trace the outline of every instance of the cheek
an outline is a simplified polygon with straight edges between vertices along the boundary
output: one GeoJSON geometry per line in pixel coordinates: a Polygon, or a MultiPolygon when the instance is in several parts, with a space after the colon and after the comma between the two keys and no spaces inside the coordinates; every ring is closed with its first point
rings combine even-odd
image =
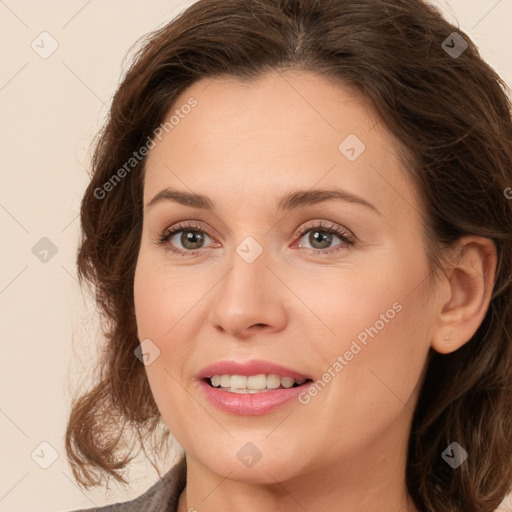
{"type": "Polygon", "coordinates": [[[203,290],[199,284],[202,280],[194,280],[194,286],[190,286],[191,276],[181,270],[173,270],[142,252],[137,265],[134,281],[134,299],[138,336],[140,341],[149,340],[156,348],[158,355],[145,369],[153,396],[165,423],[177,438],[181,438],[181,422],[176,422],[176,418],[185,417],[193,406],[190,400],[190,396],[184,389],[186,364],[191,358],[195,345],[188,340],[195,339],[195,330],[199,324],[194,318],[195,309],[207,290],[203,290]]]}
{"type": "Polygon", "coordinates": [[[145,273],[143,274],[136,274],[134,285],[134,293],[135,313],[139,338],[141,340],[147,338],[151,339],[156,342],[166,330],[171,327],[172,314],[173,308],[168,306],[171,297],[166,294],[160,283],[151,274],[145,273]],[[168,314],[163,314],[166,310],[168,314]]]}
{"type": "Polygon", "coordinates": [[[140,255],[135,274],[134,283],[134,297],[137,326],[140,339],[149,338],[156,342],[166,340],[166,343],[176,337],[172,331],[181,329],[194,315],[194,306],[201,301],[207,291],[204,278],[188,268],[166,265],[165,257],[142,250],[140,255]]]}
{"type": "Polygon", "coordinates": [[[156,342],[165,331],[169,329],[173,310],[172,304],[168,304],[172,297],[166,285],[167,280],[162,272],[161,266],[157,265],[149,252],[142,246],[138,259],[134,279],[134,296],[135,312],[139,338],[140,340],[148,338],[156,342]],[[163,313],[167,310],[167,314],[163,313]]]}
{"type": "Polygon", "coordinates": [[[430,344],[428,322],[428,318],[425,312],[425,302],[416,297],[400,299],[401,310],[394,315],[386,314],[388,301],[374,311],[383,313],[388,322],[379,318],[369,318],[365,326],[359,329],[357,334],[343,342],[344,346],[338,353],[343,355],[343,367],[329,397],[329,403],[340,404],[334,423],[346,431],[355,439],[372,437],[384,430],[400,416],[406,415],[414,410],[420,387],[430,344]]]}
{"type": "Polygon", "coordinates": [[[362,433],[356,430],[362,427],[376,432],[396,417],[404,407],[413,408],[429,349],[433,322],[433,310],[431,306],[431,290],[428,283],[428,267],[424,257],[409,261],[395,252],[393,258],[381,258],[382,266],[362,274],[353,269],[337,279],[340,285],[320,294],[310,289],[309,297],[318,297],[314,307],[330,330],[329,335],[315,339],[315,351],[320,353],[323,364],[321,380],[329,382],[323,388],[319,386],[318,398],[312,398],[311,406],[315,400],[318,408],[328,407],[333,413],[331,418],[324,417],[330,425],[324,428],[338,428],[342,426],[356,438],[362,433]]]}

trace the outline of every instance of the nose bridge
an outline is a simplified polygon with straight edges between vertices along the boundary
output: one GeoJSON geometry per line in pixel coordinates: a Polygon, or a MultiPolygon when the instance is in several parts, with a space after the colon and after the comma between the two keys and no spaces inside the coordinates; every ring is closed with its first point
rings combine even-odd
{"type": "Polygon", "coordinates": [[[210,321],[214,326],[237,336],[242,336],[246,330],[255,325],[265,325],[269,330],[282,329],[285,319],[284,305],[278,298],[282,296],[277,287],[282,286],[269,269],[272,259],[269,249],[258,242],[255,237],[247,236],[234,249],[229,261],[230,269],[216,288],[213,304],[210,314],[210,321]]]}
{"type": "Polygon", "coordinates": [[[268,279],[269,271],[267,267],[270,259],[268,252],[263,246],[258,243],[254,237],[245,237],[234,249],[230,259],[230,270],[220,288],[221,294],[218,303],[223,299],[226,305],[230,304],[230,310],[233,312],[245,310],[247,312],[255,308],[257,304],[267,299],[266,302],[270,299],[269,295],[270,289],[268,279]]]}

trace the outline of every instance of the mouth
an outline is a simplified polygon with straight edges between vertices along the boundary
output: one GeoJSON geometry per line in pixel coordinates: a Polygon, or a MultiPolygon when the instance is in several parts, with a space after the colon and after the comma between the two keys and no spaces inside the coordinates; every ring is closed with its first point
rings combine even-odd
{"type": "Polygon", "coordinates": [[[301,403],[296,398],[314,383],[311,376],[293,368],[266,360],[256,359],[242,362],[230,360],[222,360],[205,367],[195,376],[202,394],[211,404],[226,413],[234,415],[262,415],[271,413],[279,408],[301,403]]]}
{"type": "Polygon", "coordinates": [[[203,379],[210,387],[233,393],[255,394],[267,392],[278,389],[287,389],[301,387],[313,381],[309,378],[303,378],[297,379],[287,376],[282,376],[275,374],[260,374],[248,376],[244,375],[218,374],[203,379]]]}

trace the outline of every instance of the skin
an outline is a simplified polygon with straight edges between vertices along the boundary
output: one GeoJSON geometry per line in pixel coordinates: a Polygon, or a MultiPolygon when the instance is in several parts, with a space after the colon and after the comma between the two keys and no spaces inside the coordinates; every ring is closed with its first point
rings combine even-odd
{"type": "Polygon", "coordinates": [[[197,81],[182,93],[173,108],[183,105],[192,95],[199,104],[151,149],[146,162],[143,231],[135,276],[134,293],[139,340],[150,339],[161,353],[146,369],[151,389],[165,423],[187,454],[187,485],[180,498],[179,511],[320,511],[359,512],[372,510],[416,512],[405,487],[406,450],[411,421],[430,347],[444,354],[456,349],[469,340],[483,319],[489,302],[496,258],[493,242],[475,236],[462,239],[449,256],[461,256],[436,276],[431,273],[423,239],[422,207],[415,187],[398,160],[395,141],[364,102],[344,88],[310,72],[272,72],[248,84],[229,78],[197,81]],[[307,405],[296,401],[262,416],[239,416],[221,411],[204,398],[194,376],[205,366],[220,360],[268,359],[319,379],[365,328],[372,326],[397,302],[402,308],[307,405]],[[357,203],[333,199],[283,212],[276,209],[277,200],[290,191],[340,188],[365,199],[379,211],[357,203]],[[170,247],[184,251],[195,247],[176,234],[165,246],[155,243],[162,232],[182,221],[198,222],[206,234],[193,255],[172,254],[170,247]],[[212,212],[166,200],[147,206],[153,197],[167,187],[207,195],[217,206],[212,212]],[[338,226],[357,238],[352,247],[333,234],[330,243],[314,241],[315,220],[338,226]],[[355,134],[367,147],[355,161],[349,161],[337,147],[350,134],[355,134]],[[263,254],[248,264],[235,250],[250,235],[262,246],[263,254]],[[263,454],[260,460],[248,469],[236,454],[249,441],[263,454]]]}

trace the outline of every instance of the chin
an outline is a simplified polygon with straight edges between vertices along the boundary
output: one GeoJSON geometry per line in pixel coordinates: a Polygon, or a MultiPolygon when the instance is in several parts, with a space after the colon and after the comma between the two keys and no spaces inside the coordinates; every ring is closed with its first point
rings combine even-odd
{"type": "Polygon", "coordinates": [[[300,449],[290,449],[290,454],[283,453],[281,442],[281,448],[265,446],[265,442],[243,443],[237,440],[235,447],[229,446],[219,454],[218,449],[208,453],[201,453],[199,459],[201,463],[212,472],[226,478],[229,474],[229,479],[247,483],[274,484],[278,481],[285,481],[297,475],[303,465],[301,461],[297,459],[297,453],[300,453],[300,449]]]}

